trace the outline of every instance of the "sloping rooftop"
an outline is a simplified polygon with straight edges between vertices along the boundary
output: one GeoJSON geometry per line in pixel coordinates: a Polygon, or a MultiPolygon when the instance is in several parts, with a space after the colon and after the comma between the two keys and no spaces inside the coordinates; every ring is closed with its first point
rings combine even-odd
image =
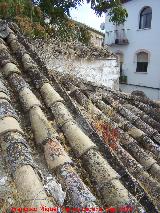
{"type": "Polygon", "coordinates": [[[77,25],[87,28],[87,29],[96,33],[102,36],[106,36],[105,35],[104,33],[100,31],[85,24],[77,21],[73,19],[70,19],[74,22],[78,24],[77,25]]]}
{"type": "Polygon", "coordinates": [[[0,136],[2,165],[0,169],[0,188],[0,206],[2,210],[13,207],[37,208],[37,212],[41,212],[39,208],[43,206],[52,207],[59,206],[77,208],[98,208],[108,208],[112,207],[119,208],[119,212],[123,212],[120,208],[127,205],[136,208],[138,212],[160,212],[160,111],[159,105],[149,99],[110,90],[104,87],[97,86],[68,75],[60,75],[47,69],[45,65],[39,58],[15,24],[1,21],[0,27],[0,136]]]}
{"type": "Polygon", "coordinates": [[[133,0],[123,0],[120,2],[125,3],[133,0]]]}

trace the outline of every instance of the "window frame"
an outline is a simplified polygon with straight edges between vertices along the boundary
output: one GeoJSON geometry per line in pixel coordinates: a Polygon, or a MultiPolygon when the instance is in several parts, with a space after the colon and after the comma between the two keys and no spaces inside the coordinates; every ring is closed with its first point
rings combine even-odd
{"type": "Polygon", "coordinates": [[[136,73],[148,73],[149,58],[149,53],[145,51],[140,51],[136,53],[136,73]],[[147,61],[142,62],[138,60],[138,55],[142,54],[140,53],[145,53],[147,56],[147,61]]]}
{"type": "Polygon", "coordinates": [[[151,29],[152,21],[152,8],[150,6],[146,6],[144,7],[143,7],[140,13],[139,22],[139,28],[140,30],[147,29],[151,29]],[[150,12],[149,12],[145,14],[142,13],[144,13],[146,9],[150,9],[150,12]],[[145,24],[143,23],[142,22],[144,18],[145,16],[145,24]],[[147,23],[148,21],[148,25],[147,23]]]}

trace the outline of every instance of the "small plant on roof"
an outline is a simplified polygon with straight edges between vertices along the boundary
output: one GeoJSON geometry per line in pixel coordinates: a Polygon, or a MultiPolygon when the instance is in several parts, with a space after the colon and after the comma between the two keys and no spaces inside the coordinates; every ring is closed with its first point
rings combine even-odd
{"type": "Polygon", "coordinates": [[[94,127],[102,137],[105,143],[108,144],[111,149],[114,150],[117,148],[117,142],[119,137],[119,133],[117,129],[111,128],[111,126],[102,120],[98,120],[95,124],[93,124],[94,127]]]}

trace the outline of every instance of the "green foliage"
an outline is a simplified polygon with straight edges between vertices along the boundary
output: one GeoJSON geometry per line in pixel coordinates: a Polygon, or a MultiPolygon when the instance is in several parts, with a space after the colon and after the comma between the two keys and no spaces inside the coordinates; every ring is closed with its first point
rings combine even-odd
{"type": "Polygon", "coordinates": [[[79,27],[78,39],[79,41],[86,44],[90,44],[91,36],[90,32],[88,31],[86,27],[82,26],[79,27]]]}
{"type": "Polygon", "coordinates": [[[15,15],[19,15],[25,13],[23,14],[29,16],[32,10],[31,11],[32,3],[33,2],[22,0],[0,0],[0,16],[3,18],[11,18],[15,16],[15,15]]]}
{"type": "Polygon", "coordinates": [[[44,19],[43,14],[39,6],[34,5],[31,0],[0,0],[0,18],[7,19],[14,19],[18,24],[23,32],[24,33],[29,36],[32,37],[34,37],[43,38],[47,36],[46,29],[45,31],[44,19]]]}
{"type": "MultiPolygon", "coordinates": [[[[68,16],[70,16],[70,9],[75,8],[76,8],[84,3],[84,0],[0,0],[0,13],[1,17],[7,18],[22,14],[34,19],[40,19],[40,21],[44,20],[44,17],[49,17],[51,18],[51,22],[53,23],[57,21],[57,19],[67,19],[68,16]]],[[[122,9],[121,0],[86,0],[91,6],[91,7],[99,17],[103,14],[101,13],[106,13],[110,16],[110,20],[114,23],[119,24],[124,22],[127,16],[127,12],[123,7],[122,9]]]]}
{"type": "MultiPolygon", "coordinates": [[[[49,17],[51,18],[51,22],[55,22],[54,21],[57,17],[61,18],[65,18],[66,16],[70,16],[70,9],[75,8],[76,8],[80,5],[81,5],[86,1],[82,0],[37,0],[38,1],[35,0],[34,3],[38,4],[43,12],[49,17]]],[[[127,16],[127,13],[125,9],[123,7],[122,9],[121,0],[86,0],[87,3],[91,5],[91,7],[99,17],[100,15],[101,17],[102,13],[108,13],[110,17],[110,21],[111,21],[116,24],[118,24],[122,23],[126,20],[127,16]]]]}
{"type": "Polygon", "coordinates": [[[54,30],[53,35],[53,37],[58,39],[64,42],[68,42],[73,41],[77,39],[77,29],[74,23],[71,21],[67,19],[63,19],[59,18],[61,19],[57,19],[53,26],[54,30]]]}
{"type": "Polygon", "coordinates": [[[77,24],[70,20],[70,9],[76,8],[80,5],[82,5],[85,1],[90,4],[92,8],[99,17],[103,13],[107,13],[107,11],[111,21],[116,24],[119,24],[124,22],[127,16],[126,10],[122,8],[120,0],[0,0],[0,18],[9,19],[14,19],[18,24],[23,32],[29,36],[34,37],[45,38],[50,35],[58,38],[63,41],[70,41],[77,40],[83,43],[88,44],[90,43],[91,36],[88,30],[83,26],[77,24]],[[45,18],[49,18],[52,25],[52,27],[47,26],[44,22],[45,18]]]}
{"type": "Polygon", "coordinates": [[[101,16],[103,12],[104,13],[108,13],[108,14],[110,17],[110,21],[116,24],[119,24],[124,23],[128,15],[127,12],[122,6],[121,1],[123,0],[87,0],[91,5],[92,9],[94,9],[97,15],[101,16]]]}
{"type": "Polygon", "coordinates": [[[120,7],[122,6],[119,6],[115,7],[111,8],[111,9],[108,14],[110,17],[110,19],[109,20],[115,24],[118,25],[125,22],[126,18],[127,17],[128,17],[127,11],[124,9],[120,7]]]}
{"type": "Polygon", "coordinates": [[[30,18],[26,16],[17,16],[16,15],[15,20],[19,26],[22,32],[26,35],[33,38],[35,37],[38,38],[47,38],[48,35],[45,25],[42,25],[38,22],[33,22],[32,23],[31,18],[30,18]]]}
{"type": "Polygon", "coordinates": [[[64,42],[79,41],[87,45],[90,43],[91,35],[87,28],[86,27],[82,25],[82,26],[70,19],[58,19],[54,25],[52,25],[52,28],[48,29],[48,33],[50,30],[50,33],[49,33],[51,36],[64,42]]]}

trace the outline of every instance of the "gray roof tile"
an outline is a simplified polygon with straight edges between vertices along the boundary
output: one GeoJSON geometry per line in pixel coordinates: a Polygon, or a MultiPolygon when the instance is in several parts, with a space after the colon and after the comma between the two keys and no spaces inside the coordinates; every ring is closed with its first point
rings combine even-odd
{"type": "Polygon", "coordinates": [[[160,108],[158,104],[146,98],[142,98],[132,95],[126,95],[117,91],[108,90],[107,88],[95,86],[69,75],[59,75],[49,72],[43,63],[32,49],[28,42],[21,34],[14,25],[10,23],[9,26],[13,31],[11,32],[5,23],[1,23],[0,42],[1,46],[0,59],[0,68],[3,72],[2,79],[8,82],[6,86],[0,82],[1,95],[0,104],[0,123],[4,123],[0,127],[0,132],[2,140],[4,157],[8,158],[7,165],[13,168],[14,178],[21,199],[28,207],[40,205],[40,200],[35,200],[37,191],[41,193],[37,197],[46,200],[42,203],[49,206],[59,205],[58,201],[59,192],[52,196],[52,201],[49,199],[41,181],[37,174],[39,174],[31,151],[26,137],[25,140],[26,129],[23,127],[31,128],[34,138],[31,145],[33,149],[37,150],[41,157],[42,161],[45,159],[51,174],[62,187],[66,195],[64,205],[72,207],[102,207],[132,205],[137,205],[140,213],[143,208],[148,212],[158,212],[160,209],[160,145],[160,131],[159,127],[160,123],[159,116],[160,108]],[[29,118],[30,122],[19,119],[24,126],[19,126],[17,112],[29,118]],[[11,91],[10,104],[6,98],[6,88],[11,91]],[[18,108],[14,101],[14,97],[18,97],[18,108]],[[55,127],[50,123],[54,121],[58,125],[55,127]],[[63,144],[60,139],[61,134],[64,138],[63,144]],[[41,152],[39,150],[39,144],[42,148],[41,152]],[[14,110],[11,105],[16,106],[14,110]],[[31,199],[28,203],[25,200],[31,199]],[[43,153],[44,157],[42,157],[40,153],[43,153]],[[27,192],[25,195],[24,188],[27,192]],[[34,143],[35,138],[36,146],[34,143]]]}

